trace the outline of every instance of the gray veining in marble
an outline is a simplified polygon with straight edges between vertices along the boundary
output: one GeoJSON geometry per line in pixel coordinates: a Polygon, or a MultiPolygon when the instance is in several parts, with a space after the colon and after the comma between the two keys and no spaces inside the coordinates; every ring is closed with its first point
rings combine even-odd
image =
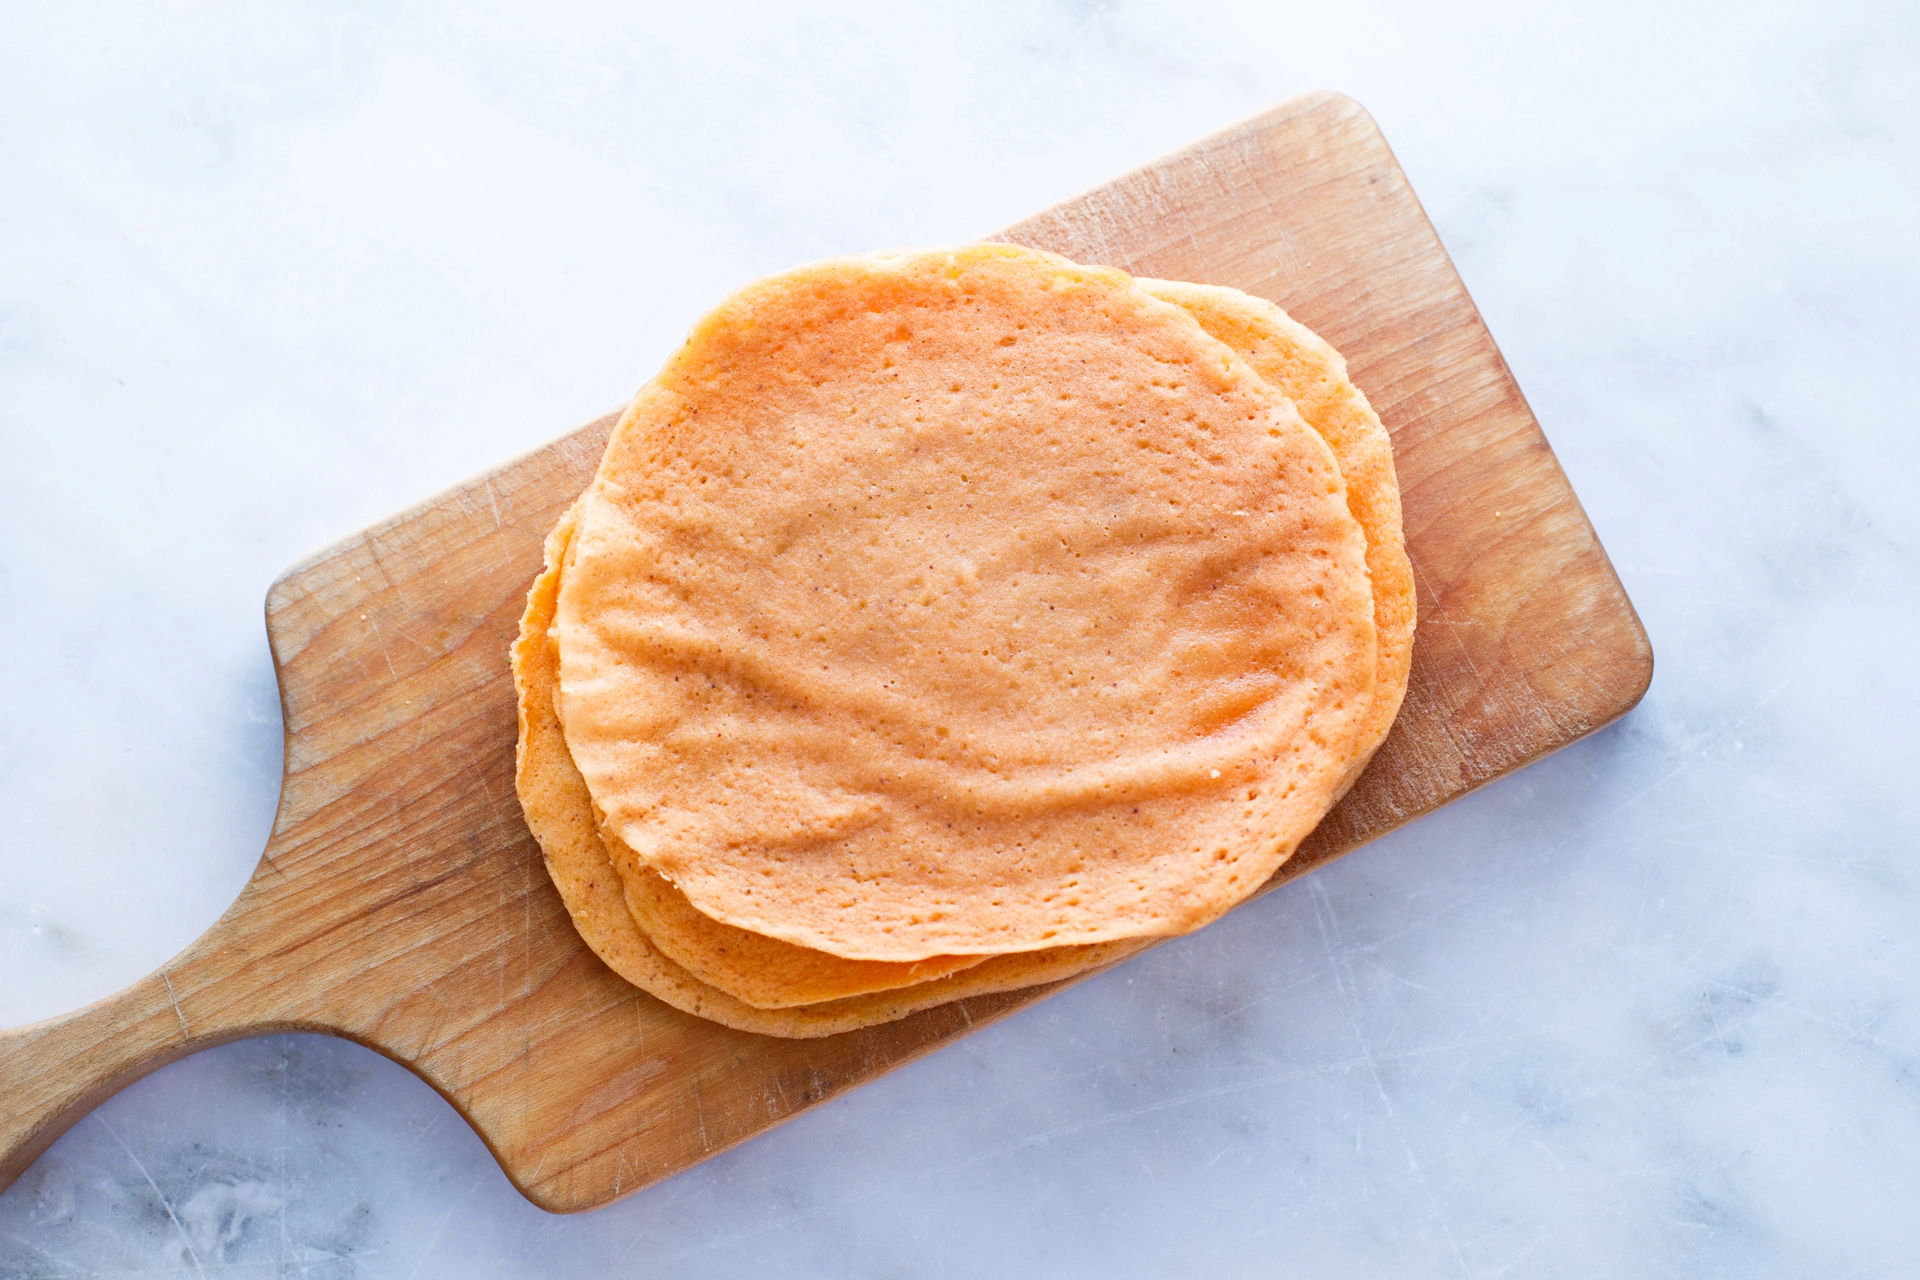
{"type": "Polygon", "coordinates": [[[1907,1276],[1920,1269],[1920,867],[1913,732],[1920,591],[1920,10],[1899,4],[1292,5],[1190,3],[915,6],[11,6],[0,45],[0,635],[9,714],[0,723],[0,1022],[24,1023],[106,994],[159,964],[214,919],[251,870],[275,805],[280,722],[259,611],[270,578],[314,548],[619,403],[707,304],[752,275],[834,252],[970,238],[1300,91],[1338,87],[1374,110],[1482,307],[1643,615],[1660,663],[1648,700],[1625,722],[1229,918],[609,1209],[555,1219],[521,1201],[453,1111],[404,1070],[352,1045],[299,1035],[247,1042],[175,1063],[84,1119],[0,1199],[0,1275],[457,1276],[598,1275],[1907,1276]]]}

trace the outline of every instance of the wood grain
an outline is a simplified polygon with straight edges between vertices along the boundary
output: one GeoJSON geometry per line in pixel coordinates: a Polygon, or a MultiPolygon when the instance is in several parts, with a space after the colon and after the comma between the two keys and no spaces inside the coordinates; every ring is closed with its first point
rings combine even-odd
{"type": "MultiPolygon", "coordinates": [[[[821,1040],[787,1041],[739,1033],[678,1013],[619,980],[578,942],[521,819],[512,784],[515,717],[506,655],[546,531],[591,475],[611,423],[608,417],[371,529],[291,569],[268,592],[267,624],[285,709],[285,782],[275,826],[258,868],[231,910],[167,967],[104,1002],[0,1036],[0,1187],[10,1182],[64,1129],[124,1084],[176,1057],[236,1038],[294,1028],[342,1035],[395,1058],[429,1081],[469,1120],[525,1195],[550,1210],[588,1209],[652,1183],[1049,993],[1047,988],[963,1002],[890,1025],[821,1040]]],[[[1393,434],[1421,612],[1410,692],[1398,724],[1365,776],[1276,880],[1276,885],[1602,726],[1635,704],[1651,678],[1651,650],[1629,602],[1505,364],[1383,139],[1362,108],[1334,94],[1304,97],[1007,230],[1004,238],[1153,276],[1233,285],[1275,300],[1338,346],[1393,434]]]]}

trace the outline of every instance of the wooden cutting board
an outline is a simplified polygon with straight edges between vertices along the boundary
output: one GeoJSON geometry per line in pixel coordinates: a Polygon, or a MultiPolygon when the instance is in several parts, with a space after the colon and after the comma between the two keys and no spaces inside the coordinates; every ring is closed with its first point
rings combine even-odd
{"type": "MultiPolygon", "coordinates": [[[[291,1030],[337,1033],[395,1058],[432,1084],[476,1128],[517,1188],[548,1210],[588,1209],[648,1185],[1050,993],[1050,988],[972,999],[897,1023],[821,1040],[787,1041],[736,1032],[674,1011],[616,977],[579,942],[522,820],[514,790],[515,708],[506,655],[549,527],[591,477],[612,415],[313,556],[271,586],[265,614],[285,712],[285,780],[273,833],[239,900],[205,935],[157,973],[79,1012],[0,1034],[0,1188],[8,1184],[67,1127],[123,1085],[180,1056],[241,1037],[291,1030]]],[[[1276,301],[1339,347],[1393,435],[1420,611],[1411,685],[1400,719],[1366,774],[1268,889],[1603,726],[1636,704],[1651,678],[1651,650],[1628,599],[1510,373],[1378,129],[1355,102],[1312,94],[1010,228],[999,237],[1145,275],[1232,285],[1276,301]]]]}

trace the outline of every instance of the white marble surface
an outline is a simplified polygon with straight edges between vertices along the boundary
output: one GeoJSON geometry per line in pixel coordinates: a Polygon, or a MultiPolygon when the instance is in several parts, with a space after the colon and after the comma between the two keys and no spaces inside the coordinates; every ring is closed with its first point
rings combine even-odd
{"type": "Polygon", "coordinates": [[[1162,5],[782,6],[8,6],[0,48],[0,724],[0,1023],[32,1021],[109,992],[153,968],[209,924],[244,882],[270,822],[279,767],[278,709],[259,617],[265,584],[302,554],[620,402],[703,307],[751,275],[837,251],[962,239],[1003,224],[1303,89],[1337,87],[1368,104],[1395,145],[1597,525],[1652,635],[1660,666],[1647,702],[1624,723],[1232,917],[602,1212],[555,1219],[521,1201],[453,1111],[404,1070],[358,1048],[309,1036],[251,1041],[177,1063],[102,1106],[0,1196],[0,1275],[688,1275],[1899,1276],[1920,1273],[1920,860],[1913,729],[1920,520],[1920,22],[1910,4],[1383,5],[1305,9],[1187,0],[1162,5]]]}

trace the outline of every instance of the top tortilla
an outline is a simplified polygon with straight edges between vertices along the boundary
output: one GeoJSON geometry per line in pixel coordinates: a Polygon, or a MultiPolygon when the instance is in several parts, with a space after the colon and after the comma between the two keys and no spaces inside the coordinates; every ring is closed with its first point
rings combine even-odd
{"type": "Polygon", "coordinates": [[[567,744],[609,831],[716,921],[851,959],[895,961],[1028,950],[1182,932],[1212,919],[1266,880],[1319,818],[1364,750],[1377,666],[1364,542],[1331,452],[1285,400],[1181,308],[1151,297],[1123,275],[1004,245],[822,263],[751,285],[708,316],[621,421],[587,497],[558,603],[560,710],[567,744]]]}

